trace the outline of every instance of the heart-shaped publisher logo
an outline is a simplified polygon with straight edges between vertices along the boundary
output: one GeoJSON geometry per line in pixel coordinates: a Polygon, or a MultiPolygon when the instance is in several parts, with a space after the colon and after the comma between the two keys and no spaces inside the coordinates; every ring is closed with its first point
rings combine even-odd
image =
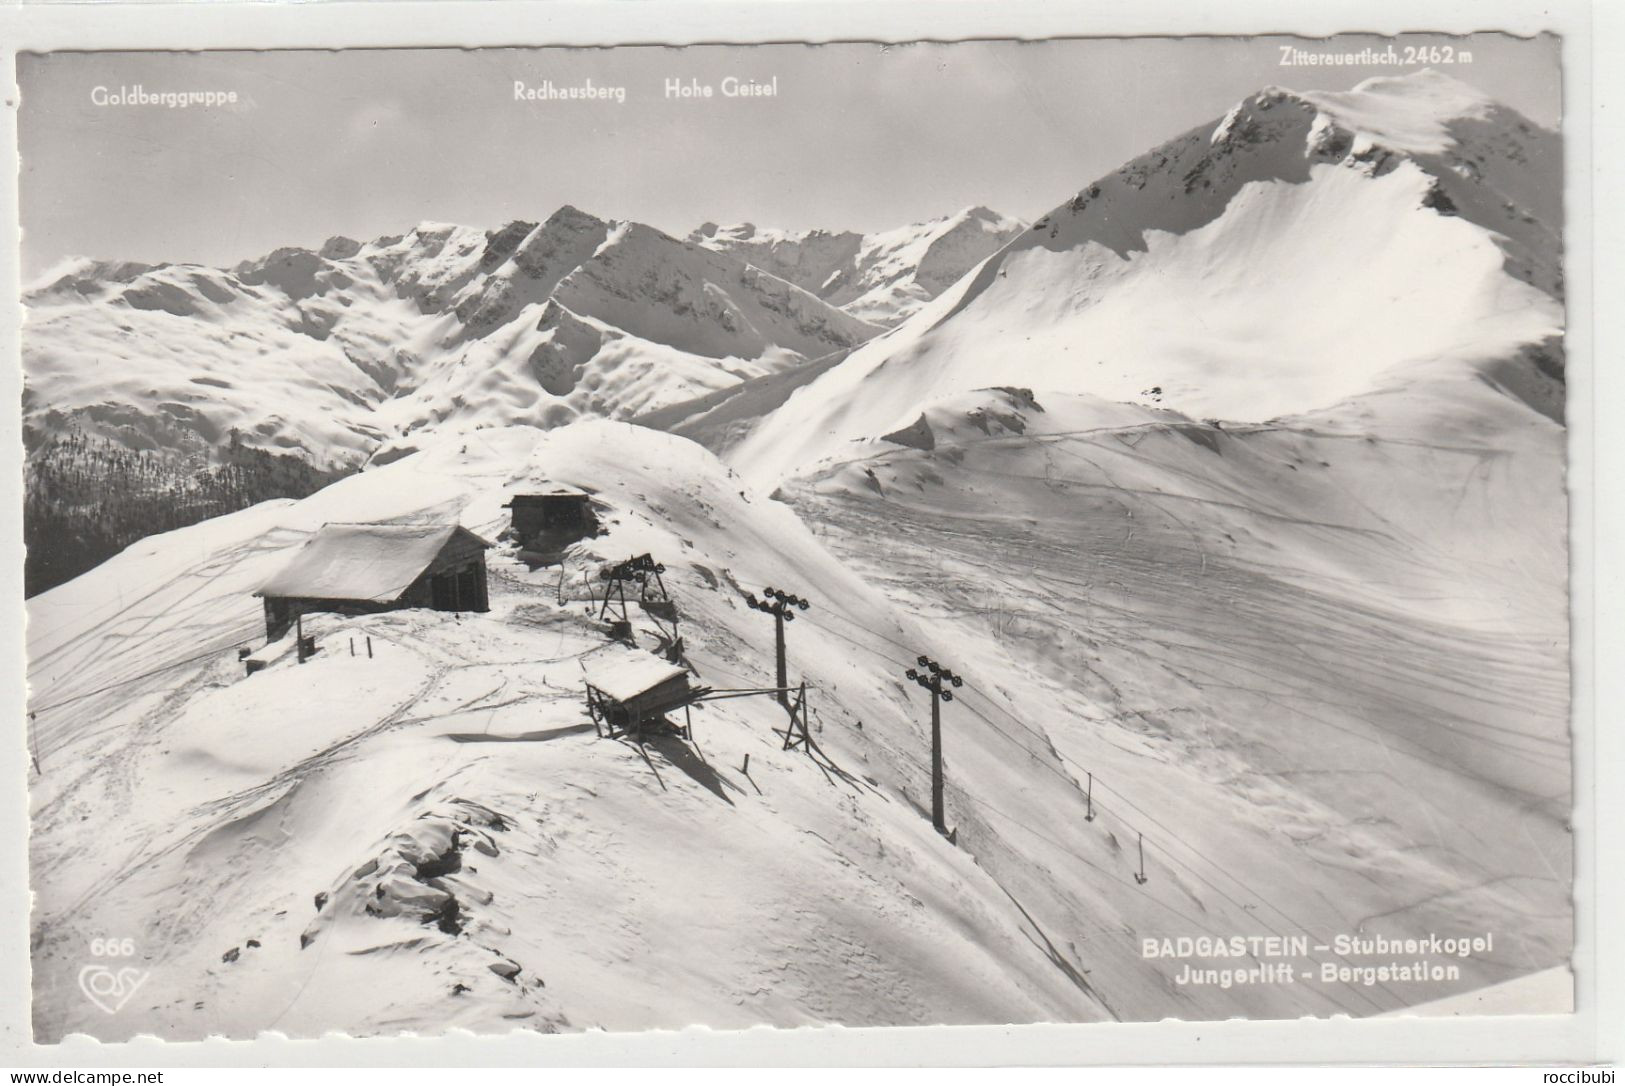
{"type": "Polygon", "coordinates": [[[82,967],[78,975],[78,983],[84,993],[94,1004],[110,1015],[117,1013],[148,977],[148,972],[128,966],[115,970],[105,965],[93,964],[82,967]]]}

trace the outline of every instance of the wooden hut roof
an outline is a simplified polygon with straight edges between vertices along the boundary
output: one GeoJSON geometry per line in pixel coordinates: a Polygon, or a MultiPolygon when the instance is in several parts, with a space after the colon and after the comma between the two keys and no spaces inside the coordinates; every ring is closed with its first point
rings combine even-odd
{"type": "Polygon", "coordinates": [[[619,702],[628,702],[678,677],[688,675],[686,669],[641,651],[629,651],[600,654],[584,665],[586,682],[603,694],[619,702]]]}
{"type": "Polygon", "coordinates": [[[314,534],[295,555],[291,561],[256,590],[255,596],[333,599],[385,603],[397,599],[422,575],[454,540],[484,548],[491,544],[456,524],[361,524],[329,523],[314,534]]]}

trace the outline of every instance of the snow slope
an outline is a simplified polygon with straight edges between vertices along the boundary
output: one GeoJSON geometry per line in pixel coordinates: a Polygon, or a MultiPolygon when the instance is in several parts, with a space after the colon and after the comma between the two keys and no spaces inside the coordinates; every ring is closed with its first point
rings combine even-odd
{"type": "Polygon", "coordinates": [[[319,466],[357,465],[382,446],[437,426],[555,425],[581,415],[629,415],[860,343],[876,330],[790,284],[725,255],[681,242],[639,224],[605,221],[565,206],[543,223],[518,222],[491,233],[438,223],[364,244],[335,237],[319,251],[283,249],[232,269],[70,262],[27,292],[25,427],[33,443],[72,424],[133,449],[197,452],[222,444],[234,430],[252,447],[295,452],[319,466]]]}
{"type": "MultiPolygon", "coordinates": [[[[1175,964],[1141,959],[1143,937],[1414,929],[1428,911],[1375,918],[1393,865],[1438,880],[1443,861],[1397,848],[1412,820],[1345,827],[1335,806],[1311,803],[1278,763],[1239,792],[1159,742],[1147,716],[1122,717],[1094,680],[1065,694],[995,640],[976,648],[958,623],[908,615],[858,574],[868,564],[830,551],[781,504],[766,501],[694,443],[626,424],[583,422],[545,433],[524,427],[471,434],[344,480],[301,502],[274,502],[145,541],[94,571],[30,601],[31,702],[41,774],[32,781],[36,1029],[40,1037],[289,1033],[591,1028],[829,1022],[897,1024],[1371,1013],[1446,993],[1337,983],[1225,988],[1174,985],[1175,964]],[[267,651],[272,666],[246,678],[232,646],[260,643],[254,587],[320,524],[331,519],[452,519],[495,539],[508,494],[550,483],[593,486],[609,530],[555,567],[526,571],[506,545],[492,555],[492,612],[459,616],[421,612],[309,622],[323,651],[301,666],[286,642],[267,651]],[[690,660],[707,686],[758,687],[771,680],[771,629],[739,596],[771,583],[802,591],[814,604],[789,631],[792,675],[813,685],[815,735],[826,759],[781,750],[782,712],[767,699],[724,700],[695,713],[693,747],[662,739],[640,750],[594,737],[580,703],[582,656],[607,649],[577,587],[600,562],[647,550],[665,562],[690,660]],[[930,831],[927,714],[899,672],[918,651],[957,665],[970,681],[947,715],[951,844],[930,831]],[[93,1008],[75,985],[93,933],[133,938],[146,981],[116,1017],[93,1008]],[[1250,808],[1257,795],[1294,807],[1291,836],[1250,808]],[[1347,838],[1363,845],[1332,863],[1308,863],[1347,838]],[[1135,881],[1142,832],[1147,882],[1135,881]]],[[[1547,950],[1530,934],[1501,961],[1468,964],[1470,986],[1502,980],[1547,950]]],[[[885,542],[906,559],[927,543],[902,516],[885,542]]],[[[1484,916],[1498,918],[1511,894],[1485,895],[1484,916]]],[[[1427,795],[1425,771],[1403,761],[1408,783],[1427,795]]],[[[639,615],[639,641],[654,648],[657,630],[639,615]]]]}
{"type": "Polygon", "coordinates": [[[1484,989],[1413,1008],[1406,1013],[1420,1016],[1445,1017],[1492,1014],[1516,1015],[1524,1012],[1523,1008],[1533,1005],[1554,1008],[1554,1013],[1571,1013],[1575,999],[1575,976],[1567,966],[1555,968],[1484,989]]]}
{"type": "MultiPolygon", "coordinates": [[[[47,290],[29,295],[24,347],[24,425],[31,444],[74,425],[135,450],[197,451],[219,445],[235,430],[255,446],[278,451],[297,450],[322,467],[353,459],[382,438],[371,413],[386,393],[363,359],[350,357],[341,341],[313,339],[300,306],[277,291],[252,287],[226,272],[196,267],[171,266],[145,270],[127,282],[96,278],[83,285],[59,280],[47,290]]],[[[378,297],[370,310],[378,342],[394,339],[414,322],[408,305],[378,297]]]]}
{"type": "MultiPolygon", "coordinates": [[[[1389,393],[1363,399],[1355,412],[1244,426],[1201,423],[1164,409],[1007,388],[949,398],[860,457],[786,484],[779,491],[829,549],[954,647],[955,670],[1015,695],[1004,727],[1035,721],[1071,771],[1087,770],[1158,830],[1157,854],[1204,858],[1267,901],[1258,908],[1321,933],[1495,933],[1496,953],[1479,980],[1501,982],[1566,963],[1572,940],[1566,528],[1562,427],[1486,384],[1445,383],[1454,399],[1389,393]]],[[[882,638],[852,630],[859,643],[902,656],[882,638]]],[[[976,721],[954,713],[955,731],[976,721]]]]}
{"type": "Polygon", "coordinates": [[[886,337],[875,340],[795,395],[780,411],[794,428],[771,416],[731,456],[761,482],[805,470],[853,441],[870,440],[910,423],[934,397],[998,383],[1173,407],[1193,416],[1255,422],[1322,409],[1371,390],[1407,382],[1419,369],[1500,367],[1561,334],[1559,139],[1448,77],[1426,71],[1401,78],[1371,80],[1344,94],[1298,94],[1273,87],[1245,99],[1220,120],[1174,139],[1089,186],[886,337]]]}
{"type": "Polygon", "coordinates": [[[708,222],[690,234],[689,240],[716,251],[734,254],[811,292],[851,314],[876,325],[892,326],[901,322],[1022,231],[1023,224],[982,207],[972,207],[942,218],[867,235],[851,232],[833,233],[821,230],[796,233],[744,224],[720,227],[708,222]]]}
{"type": "MultiPolygon", "coordinates": [[[[151,1029],[172,1037],[291,1032],[658,1026],[1100,1018],[1109,1012],[1037,948],[1032,924],[973,860],[940,840],[917,812],[918,771],[892,765],[886,744],[919,745],[918,723],[896,715],[902,693],[810,632],[798,639],[797,669],[831,690],[818,721],[840,767],[780,750],[781,711],[765,698],[721,702],[696,715],[696,745],[660,740],[645,749],[594,739],[580,702],[581,657],[607,648],[579,601],[560,604],[557,574],[496,557],[490,615],[405,614],[311,623],[325,650],[307,666],[283,656],[250,679],[227,648],[196,659],[198,646],[244,637],[258,617],[248,591],[319,523],[333,516],[456,516],[494,538],[506,494],[529,483],[592,481],[611,512],[612,532],[592,545],[607,558],[651,547],[666,560],[696,667],[713,686],[762,685],[761,627],[736,588],[779,575],[828,585],[831,607],[903,635],[880,601],[841,571],[784,510],[740,495],[737,481],[696,445],[641,429],[584,423],[544,436],[533,430],[496,431],[351,478],[301,503],[273,503],[153,539],[30,604],[34,694],[44,775],[35,786],[37,1026],[43,1037],[78,1029],[109,1038],[151,1029]],[[151,977],[116,1020],[91,1007],[74,986],[89,929],[109,923],[130,934],[151,977]],[[455,873],[420,877],[428,856],[447,857],[454,834],[464,843],[455,873]],[[450,893],[459,900],[457,933],[423,920],[450,893]],[[142,587],[113,609],[87,604],[113,581],[142,587]],[[371,637],[376,656],[349,655],[349,640],[371,637]],[[866,738],[844,714],[854,710],[870,720],[866,738]],[[75,697],[71,714],[42,708],[75,697]]],[[[573,561],[567,584],[596,565],[584,553],[573,561]]]]}

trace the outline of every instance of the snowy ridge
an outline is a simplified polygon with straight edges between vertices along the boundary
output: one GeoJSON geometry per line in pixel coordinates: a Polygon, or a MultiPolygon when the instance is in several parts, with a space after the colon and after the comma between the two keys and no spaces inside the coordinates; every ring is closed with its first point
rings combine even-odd
{"type": "Polygon", "coordinates": [[[407,614],[317,624],[324,653],[303,668],[286,657],[247,681],[231,654],[183,664],[200,638],[235,637],[257,618],[242,590],[334,514],[436,519],[459,507],[464,524],[496,536],[507,494],[542,482],[591,481],[615,524],[577,563],[649,548],[666,559],[700,673],[716,685],[761,685],[758,617],[740,604],[738,587],[778,573],[829,586],[826,620],[921,636],[831,560],[785,510],[739,493],[739,482],[692,443],[639,429],[587,422],[544,435],[532,429],[487,432],[478,443],[448,444],[346,481],[303,503],[274,503],[155,539],[36,602],[34,691],[39,706],[123,680],[118,708],[95,693],[41,731],[42,755],[51,766],[85,766],[93,797],[53,774],[35,790],[44,955],[36,1022],[45,1035],[108,1025],[85,1018],[67,965],[88,912],[63,907],[87,894],[111,911],[140,906],[151,924],[136,937],[156,952],[151,982],[114,1028],[189,1036],[279,1028],[302,1036],[340,1023],[351,1031],[665,1026],[1100,1018],[1109,1013],[1032,943],[1030,922],[969,858],[935,837],[907,797],[921,795],[919,769],[888,751],[918,748],[918,725],[874,663],[852,659],[839,637],[807,626],[796,667],[830,692],[820,707],[821,736],[847,765],[836,785],[801,753],[784,753],[771,729],[783,714],[768,700],[721,702],[696,718],[697,748],[657,740],[646,762],[626,746],[594,740],[578,698],[582,658],[604,643],[575,603],[557,604],[556,577],[497,555],[490,616],[407,614]],[[126,608],[85,624],[71,601],[111,576],[162,584],[167,552],[214,553],[218,569],[185,609],[126,608]],[[140,819],[93,864],[57,862],[87,801],[140,819]],[[92,662],[97,629],[154,623],[137,655],[92,662]],[[315,717],[293,710],[313,682],[347,691],[315,717]],[[377,658],[349,655],[350,638],[372,637],[377,658]],[[650,953],[652,933],[671,928],[685,937],[650,953]],[[138,794],[121,791],[119,765],[146,782],[138,794]],[[178,682],[185,692],[155,703],[146,693],[178,682]],[[266,726],[292,710],[299,726],[266,726]]]}
{"type": "Polygon", "coordinates": [[[1495,368],[1562,333],[1556,137],[1434,72],[1370,82],[1344,95],[1299,95],[1273,88],[1247,98],[1222,120],[1200,126],[1088,186],[888,336],[871,342],[794,397],[795,429],[766,422],[731,454],[763,482],[807,469],[854,441],[870,440],[907,424],[933,396],[987,385],[991,374],[1021,386],[1172,406],[1198,417],[1253,421],[1317,410],[1436,367],[1495,368]]]}

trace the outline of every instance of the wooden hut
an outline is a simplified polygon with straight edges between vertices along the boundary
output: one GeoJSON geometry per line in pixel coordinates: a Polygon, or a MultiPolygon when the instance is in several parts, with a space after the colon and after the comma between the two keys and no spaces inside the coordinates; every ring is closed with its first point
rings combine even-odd
{"type": "Polygon", "coordinates": [[[254,593],[264,600],[267,639],[275,640],[284,635],[299,615],[316,611],[353,615],[412,608],[482,612],[489,609],[485,551],[491,544],[456,524],[331,524],[324,526],[308,540],[291,561],[254,593]]]}
{"type": "Polygon", "coordinates": [[[663,722],[665,714],[680,708],[685,709],[685,725],[677,730],[686,736],[688,732],[686,709],[710,690],[691,686],[689,671],[641,650],[607,651],[584,666],[588,711],[600,735],[613,735],[623,732],[640,733],[663,722]]]}
{"type": "Polygon", "coordinates": [[[560,548],[596,533],[598,526],[590,497],[586,492],[570,488],[559,488],[546,492],[515,495],[505,507],[512,510],[512,532],[523,548],[540,550],[560,548]]]}

